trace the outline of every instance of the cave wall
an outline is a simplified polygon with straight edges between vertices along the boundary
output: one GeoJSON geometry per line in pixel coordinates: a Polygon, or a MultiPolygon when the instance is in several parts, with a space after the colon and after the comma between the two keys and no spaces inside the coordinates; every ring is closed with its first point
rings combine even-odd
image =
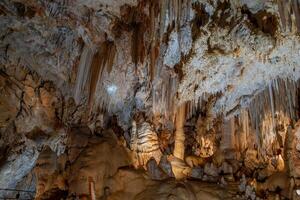
{"type": "MultiPolygon", "coordinates": [[[[255,198],[277,197],[298,198],[299,176],[298,164],[300,147],[299,124],[299,85],[300,71],[299,62],[300,46],[299,42],[300,18],[298,1],[259,1],[237,0],[211,1],[169,0],[165,1],[149,0],[96,1],[42,0],[36,1],[2,0],[0,7],[0,187],[24,190],[39,199],[67,198],[114,199],[140,199],[148,198],[165,199],[169,196],[182,199],[255,198]]],[[[0,191],[0,198],[17,195],[15,191],[0,191]]]]}

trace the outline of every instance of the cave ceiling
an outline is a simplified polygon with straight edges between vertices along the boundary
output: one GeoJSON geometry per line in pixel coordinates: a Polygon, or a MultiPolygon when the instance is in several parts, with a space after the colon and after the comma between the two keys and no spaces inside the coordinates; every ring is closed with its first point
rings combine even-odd
{"type": "MultiPolygon", "coordinates": [[[[300,60],[300,2],[296,0],[161,0],[0,0],[0,173],[0,188],[20,188],[36,173],[35,179],[30,186],[40,196],[53,184],[62,191],[80,191],[80,180],[69,171],[67,176],[57,173],[58,166],[68,163],[62,161],[67,151],[68,160],[74,168],[80,171],[80,163],[87,162],[93,167],[109,161],[104,159],[92,162],[90,157],[110,152],[116,157],[121,151],[122,159],[112,163],[112,168],[100,176],[105,180],[114,174],[119,181],[123,173],[131,177],[136,177],[130,172],[117,171],[119,167],[132,166],[148,170],[147,163],[155,162],[159,163],[164,156],[174,150],[172,157],[167,159],[173,169],[168,175],[179,179],[188,176],[190,168],[178,167],[178,159],[184,160],[187,152],[205,158],[215,155],[216,149],[231,149],[234,143],[226,141],[238,140],[238,151],[249,149],[247,145],[255,143],[253,147],[265,156],[276,148],[284,148],[289,124],[294,129],[299,118],[300,60]],[[105,139],[106,146],[100,149],[101,139],[95,137],[102,132],[112,134],[106,129],[112,129],[117,138],[105,139]],[[42,177],[68,177],[71,183],[69,188],[60,182],[42,180],[42,177]],[[218,133],[229,133],[219,144],[216,140],[218,133]],[[56,165],[43,169],[49,159],[56,160],[56,165]],[[233,139],[238,129],[246,134],[233,139]],[[174,140],[176,145],[168,150],[168,144],[174,145],[174,140]],[[121,145],[120,149],[113,149],[117,145],[121,145]],[[176,141],[187,141],[181,144],[176,141]],[[72,147],[77,149],[74,154],[72,147]]],[[[160,187],[149,180],[144,187],[160,187]]],[[[95,191],[100,198],[106,192],[95,191]]],[[[86,176],[90,176],[89,172],[81,172],[86,176]]],[[[168,190],[171,185],[162,185],[168,190]]]]}

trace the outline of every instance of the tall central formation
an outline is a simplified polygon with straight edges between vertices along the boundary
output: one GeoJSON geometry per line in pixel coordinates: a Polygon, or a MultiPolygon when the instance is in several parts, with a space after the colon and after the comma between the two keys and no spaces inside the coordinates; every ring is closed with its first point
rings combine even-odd
{"type": "Polygon", "coordinates": [[[184,127],[186,116],[186,105],[182,104],[178,109],[176,113],[175,126],[176,129],[175,134],[175,140],[174,153],[173,151],[174,156],[182,160],[184,160],[185,156],[184,154],[185,148],[185,140],[184,127]]]}

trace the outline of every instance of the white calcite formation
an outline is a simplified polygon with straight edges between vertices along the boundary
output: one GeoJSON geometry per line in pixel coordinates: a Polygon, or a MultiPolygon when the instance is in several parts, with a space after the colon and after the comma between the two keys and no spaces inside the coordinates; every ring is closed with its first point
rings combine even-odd
{"type": "Polygon", "coordinates": [[[150,199],[230,199],[297,198],[300,186],[300,134],[299,130],[300,68],[300,0],[191,0],[37,0],[1,0],[0,4],[0,198],[10,198],[18,194],[14,191],[1,193],[2,188],[28,190],[38,199],[150,199]]]}

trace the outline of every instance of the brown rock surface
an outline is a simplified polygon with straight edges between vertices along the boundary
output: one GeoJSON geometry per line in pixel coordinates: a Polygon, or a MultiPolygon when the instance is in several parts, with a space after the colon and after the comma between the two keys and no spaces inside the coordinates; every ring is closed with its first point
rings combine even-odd
{"type": "Polygon", "coordinates": [[[300,58],[300,7],[299,0],[255,1],[251,0],[52,0],[0,0],[0,198],[31,198],[29,193],[39,199],[241,199],[281,199],[297,195],[300,185],[300,58]],[[242,189],[237,193],[239,184],[242,189]]]}

